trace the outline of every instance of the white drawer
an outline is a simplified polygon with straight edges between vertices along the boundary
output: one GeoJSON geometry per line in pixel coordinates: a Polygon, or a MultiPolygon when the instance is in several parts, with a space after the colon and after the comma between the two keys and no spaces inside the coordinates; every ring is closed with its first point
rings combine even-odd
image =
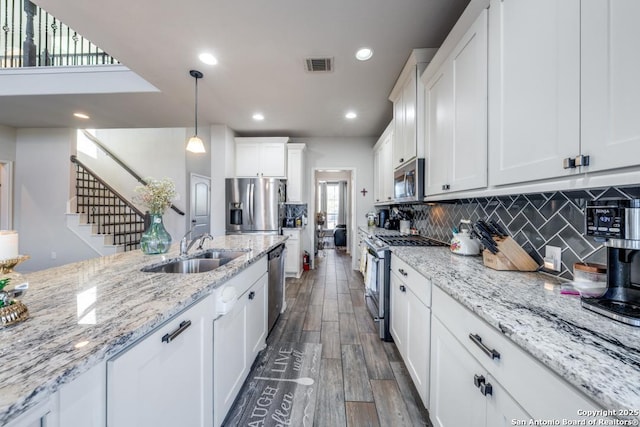
{"type": "Polygon", "coordinates": [[[405,262],[392,253],[391,258],[391,272],[397,276],[427,307],[431,307],[431,284],[430,280],[426,278],[405,262]]]}
{"type": "Polygon", "coordinates": [[[282,233],[282,234],[289,237],[289,240],[298,240],[300,239],[300,235],[301,233],[299,229],[292,229],[288,230],[283,228],[282,233]]]}
{"type": "Polygon", "coordinates": [[[514,398],[533,418],[579,419],[578,410],[596,409],[598,407],[584,395],[518,346],[505,336],[448,295],[438,287],[434,285],[432,312],[455,337],[514,398]],[[475,342],[470,336],[475,336],[475,342]]]}
{"type": "Polygon", "coordinates": [[[230,286],[235,287],[237,296],[239,297],[245,293],[261,276],[267,272],[267,258],[266,255],[226,282],[223,286],[230,286]]]}

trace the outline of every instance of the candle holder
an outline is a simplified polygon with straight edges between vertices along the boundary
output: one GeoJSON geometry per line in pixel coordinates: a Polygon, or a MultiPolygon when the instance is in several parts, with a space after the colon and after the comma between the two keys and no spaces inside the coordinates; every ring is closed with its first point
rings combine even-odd
{"type": "Polygon", "coordinates": [[[26,292],[28,285],[22,274],[12,271],[16,266],[31,257],[27,255],[20,255],[14,258],[0,260],[0,282],[4,282],[3,285],[9,285],[14,288],[10,290],[0,289],[0,300],[3,304],[0,308],[0,327],[12,325],[27,319],[29,315],[28,310],[25,304],[15,298],[23,296],[26,292]]]}
{"type": "Polygon", "coordinates": [[[13,273],[13,269],[19,264],[29,259],[31,257],[28,255],[18,255],[17,257],[8,259],[0,260],[0,274],[3,275],[13,273]]]}

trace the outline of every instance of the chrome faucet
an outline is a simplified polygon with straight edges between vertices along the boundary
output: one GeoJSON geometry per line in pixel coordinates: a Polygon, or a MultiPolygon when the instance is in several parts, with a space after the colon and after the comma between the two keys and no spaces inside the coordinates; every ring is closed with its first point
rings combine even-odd
{"type": "Polygon", "coordinates": [[[195,224],[183,237],[180,242],[180,256],[184,256],[188,255],[188,252],[197,241],[198,243],[197,250],[202,250],[204,244],[207,239],[211,240],[214,238],[209,233],[205,233],[198,237],[193,239],[189,242],[187,238],[192,233],[195,226],[195,224]]]}

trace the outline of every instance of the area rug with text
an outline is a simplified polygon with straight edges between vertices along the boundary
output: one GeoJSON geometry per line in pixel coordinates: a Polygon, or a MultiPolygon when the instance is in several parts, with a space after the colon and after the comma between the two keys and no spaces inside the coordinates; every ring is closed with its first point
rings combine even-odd
{"type": "Polygon", "coordinates": [[[269,347],[260,353],[231,410],[224,422],[224,426],[313,426],[317,382],[319,377],[322,344],[308,343],[278,343],[269,347]]]}

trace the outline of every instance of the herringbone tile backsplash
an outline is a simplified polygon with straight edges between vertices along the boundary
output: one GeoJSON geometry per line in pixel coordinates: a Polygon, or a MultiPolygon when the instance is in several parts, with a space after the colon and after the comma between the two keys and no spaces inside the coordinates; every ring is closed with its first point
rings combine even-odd
{"type": "Polygon", "coordinates": [[[588,202],[596,198],[605,199],[640,198],[640,187],[627,187],[583,190],[465,199],[449,203],[402,205],[398,207],[413,217],[413,226],[419,230],[420,234],[444,242],[450,242],[453,227],[457,227],[461,219],[469,219],[473,221],[480,219],[497,220],[508,230],[510,234],[529,254],[541,264],[546,245],[559,246],[562,250],[562,271],[557,275],[569,279],[573,278],[573,264],[580,261],[595,262],[606,264],[606,252],[601,243],[583,235],[584,223],[584,209],[588,202]]]}

